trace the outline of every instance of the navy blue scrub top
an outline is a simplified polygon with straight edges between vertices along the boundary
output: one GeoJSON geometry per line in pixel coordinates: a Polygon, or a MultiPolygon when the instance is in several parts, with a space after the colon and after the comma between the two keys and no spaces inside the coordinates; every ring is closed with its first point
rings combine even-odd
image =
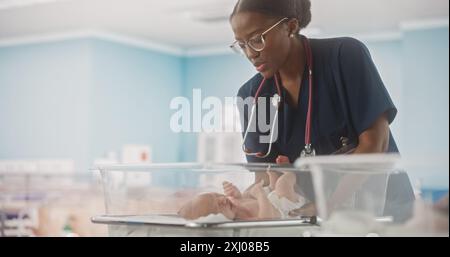
{"type": "MultiPolygon", "coordinates": [[[[342,147],[341,137],[347,137],[353,145],[357,145],[358,136],[372,125],[385,111],[390,124],[398,112],[392,101],[372,60],[368,50],[361,42],[351,38],[336,38],[334,39],[310,39],[313,56],[313,92],[311,132],[311,142],[318,155],[326,155],[331,154],[342,147]]],[[[281,86],[281,96],[282,102],[279,109],[278,132],[278,138],[272,147],[271,155],[264,159],[248,156],[247,161],[252,162],[274,162],[278,155],[288,156],[292,163],[300,156],[305,144],[305,128],[307,112],[309,89],[309,78],[306,66],[296,108],[291,107],[286,101],[287,91],[281,86]]],[[[253,98],[263,78],[259,73],[240,88],[238,96],[244,99],[250,96],[253,98]]],[[[268,145],[259,143],[260,132],[250,132],[247,137],[246,146],[251,152],[267,153],[268,145]]],[[[259,97],[272,97],[276,92],[275,79],[267,79],[259,97]]],[[[399,152],[391,132],[388,152],[399,152]]],[[[241,115],[244,111],[244,128],[247,128],[249,109],[241,110],[241,115]]],[[[261,110],[257,107],[257,113],[261,110]]],[[[269,110],[266,111],[269,118],[269,110]]]]}
{"type": "MultiPolygon", "coordinates": [[[[367,48],[364,44],[354,38],[335,38],[331,39],[310,39],[313,58],[313,92],[311,134],[311,141],[317,155],[329,155],[342,147],[341,136],[349,139],[351,144],[357,145],[359,135],[370,127],[383,113],[387,113],[389,125],[394,119],[398,111],[385,87],[367,48]]],[[[309,86],[307,67],[305,67],[297,108],[291,107],[286,100],[287,91],[281,86],[282,102],[279,109],[278,138],[273,144],[270,156],[264,159],[251,156],[247,156],[248,162],[274,162],[278,155],[287,156],[292,163],[298,158],[305,145],[305,128],[308,102],[309,86]]],[[[385,208],[389,215],[394,215],[398,219],[403,220],[408,217],[412,202],[414,198],[408,177],[404,176],[390,178],[388,186],[388,199],[385,208]],[[403,205],[404,209],[400,210],[398,205],[403,205]],[[394,214],[401,211],[399,215],[394,214]]],[[[263,77],[258,73],[240,88],[238,96],[244,99],[248,97],[254,97],[263,77]]],[[[266,153],[269,145],[259,143],[260,132],[250,132],[245,143],[246,147],[252,152],[266,153]]],[[[266,97],[267,102],[277,92],[274,78],[267,80],[259,96],[266,97]]],[[[388,152],[399,152],[391,132],[390,134],[388,152]]],[[[249,113],[251,109],[240,109],[240,115],[244,114],[244,129],[247,128],[249,113]]],[[[313,198],[313,193],[309,192],[309,198],[313,198]]],[[[266,115],[270,110],[266,107],[266,115]]],[[[257,107],[257,113],[261,110],[257,107]]]]}

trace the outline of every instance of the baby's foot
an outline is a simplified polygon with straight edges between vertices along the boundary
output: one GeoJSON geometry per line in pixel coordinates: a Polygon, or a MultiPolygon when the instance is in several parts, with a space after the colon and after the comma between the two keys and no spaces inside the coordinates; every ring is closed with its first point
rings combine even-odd
{"type": "Polygon", "coordinates": [[[233,184],[227,181],[225,181],[223,182],[223,186],[224,194],[227,196],[237,198],[241,198],[242,196],[242,195],[238,188],[233,184]]]}

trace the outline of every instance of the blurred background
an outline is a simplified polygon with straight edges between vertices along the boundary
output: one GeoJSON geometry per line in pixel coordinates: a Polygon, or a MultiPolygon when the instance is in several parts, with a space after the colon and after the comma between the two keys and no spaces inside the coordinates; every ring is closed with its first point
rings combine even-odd
{"type": "MultiPolygon", "coordinates": [[[[255,74],[253,66],[244,58],[234,54],[227,46],[235,40],[227,19],[234,5],[235,0],[175,0],[169,1],[139,0],[0,0],[0,173],[0,190],[4,220],[22,217],[29,217],[32,229],[21,228],[9,231],[10,235],[64,235],[72,233],[80,235],[103,235],[104,231],[91,229],[88,222],[74,231],[75,223],[85,221],[90,214],[102,212],[101,190],[95,174],[88,169],[95,164],[169,162],[242,162],[245,158],[240,154],[241,137],[239,133],[175,133],[170,128],[170,118],[176,112],[168,107],[173,97],[182,96],[192,100],[193,88],[201,89],[203,98],[213,96],[221,98],[235,96],[239,87],[255,74]],[[64,213],[52,230],[37,226],[39,219],[55,220],[50,211],[64,213]],[[78,196],[70,202],[60,200],[69,191],[78,196]],[[94,193],[100,197],[83,198],[94,193]],[[35,206],[48,206],[44,210],[35,206]]],[[[399,113],[391,128],[403,157],[424,163],[432,162],[434,169],[429,172],[423,168],[412,174],[412,183],[435,198],[448,191],[449,117],[449,0],[339,0],[312,0],[312,22],[303,34],[313,38],[351,36],[363,41],[368,47],[399,113]]],[[[176,186],[182,183],[195,184],[195,179],[182,181],[173,175],[160,178],[176,186]]],[[[226,120],[235,121],[237,117],[231,116],[226,120]]]]}

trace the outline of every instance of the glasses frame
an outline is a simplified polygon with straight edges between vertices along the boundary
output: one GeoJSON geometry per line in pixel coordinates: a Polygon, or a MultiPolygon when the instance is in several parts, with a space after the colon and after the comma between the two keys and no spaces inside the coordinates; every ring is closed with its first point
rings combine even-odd
{"type": "Polygon", "coordinates": [[[285,17],[260,34],[255,36],[248,40],[243,42],[245,48],[241,47],[240,45],[240,41],[237,40],[230,45],[230,48],[235,52],[242,55],[245,55],[245,49],[248,47],[257,52],[260,52],[264,50],[266,46],[266,42],[265,41],[264,36],[268,33],[273,29],[283,22],[287,20],[289,20],[289,18],[285,17]],[[250,41],[256,38],[258,38],[258,35],[263,43],[263,47],[259,49],[251,45],[250,41]]]}

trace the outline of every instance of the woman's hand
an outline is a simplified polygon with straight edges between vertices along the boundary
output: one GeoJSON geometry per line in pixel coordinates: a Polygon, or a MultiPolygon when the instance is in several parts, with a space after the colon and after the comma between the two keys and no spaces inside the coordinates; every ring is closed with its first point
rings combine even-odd
{"type": "Polygon", "coordinates": [[[276,163],[279,164],[289,164],[290,162],[289,158],[287,156],[279,155],[276,159],[276,163]]]}
{"type": "Polygon", "coordinates": [[[295,217],[300,216],[315,216],[317,215],[317,211],[316,207],[314,203],[308,203],[301,207],[301,208],[293,210],[289,212],[289,216],[295,217]]]}

